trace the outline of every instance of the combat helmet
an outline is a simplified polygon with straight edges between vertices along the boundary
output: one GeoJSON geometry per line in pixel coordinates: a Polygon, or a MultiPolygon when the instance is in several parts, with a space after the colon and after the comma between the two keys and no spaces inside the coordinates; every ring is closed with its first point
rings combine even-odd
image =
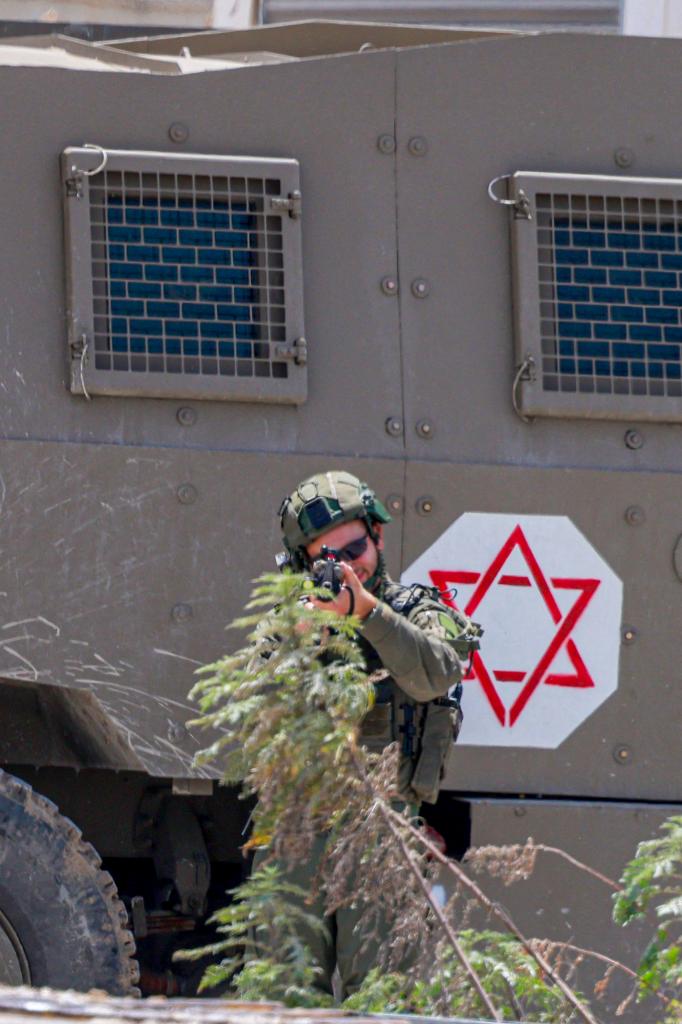
{"type": "Polygon", "coordinates": [[[301,482],[291,495],[284,499],[279,510],[281,528],[290,566],[297,571],[303,570],[307,564],[306,545],[332,527],[357,519],[363,520],[373,541],[378,539],[374,524],[391,522],[391,517],[382,503],[368,485],[346,471],[335,470],[314,475],[301,482]]]}

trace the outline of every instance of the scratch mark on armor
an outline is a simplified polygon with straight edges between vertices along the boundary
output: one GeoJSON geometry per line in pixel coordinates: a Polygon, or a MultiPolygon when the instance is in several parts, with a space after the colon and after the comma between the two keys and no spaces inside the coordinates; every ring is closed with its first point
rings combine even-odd
{"type": "Polygon", "coordinates": [[[143,501],[148,498],[152,497],[162,492],[164,488],[157,487],[149,491],[141,493],[133,497],[127,498],[122,496],[120,500],[121,505],[126,505],[135,508],[139,508],[143,501]]]}
{"type": "Polygon", "coordinates": [[[78,533],[92,525],[98,521],[98,517],[92,517],[77,527],[72,530],[72,534],[78,533]]]}
{"type": "Polygon", "coordinates": [[[8,670],[2,673],[5,677],[35,681],[37,682],[40,674],[32,662],[13,648],[7,645],[3,645],[4,650],[26,666],[24,669],[18,669],[8,670]]]}
{"type": "MultiPolygon", "coordinates": [[[[33,639],[42,642],[50,643],[61,635],[61,630],[59,626],[42,616],[36,616],[3,624],[1,628],[5,630],[13,629],[18,627],[41,623],[48,627],[54,635],[46,638],[25,631],[19,639],[33,639]]],[[[12,638],[12,641],[4,641],[0,638],[0,646],[6,642],[12,642],[17,638],[12,638]]]]}
{"type": "Polygon", "coordinates": [[[146,463],[150,463],[155,466],[162,466],[167,465],[167,460],[158,458],[138,456],[132,457],[133,456],[126,458],[126,464],[132,464],[134,465],[146,463]]]}
{"type": "MultiPolygon", "coordinates": [[[[163,707],[170,706],[181,708],[187,711],[196,712],[196,708],[191,705],[165,697],[151,694],[142,689],[119,683],[113,683],[108,680],[79,677],[74,681],[85,684],[91,684],[125,694],[136,694],[144,698],[145,703],[148,703],[151,699],[163,707]]],[[[139,705],[136,703],[132,705],[139,713],[139,705]]]]}
{"type": "Polygon", "coordinates": [[[67,504],[71,502],[72,498],[68,497],[61,501],[54,504],[43,509],[43,514],[46,515],[55,509],[67,504]]]}
{"type": "Polygon", "coordinates": [[[154,647],[153,652],[159,654],[171,657],[188,662],[192,664],[200,666],[204,664],[201,661],[163,649],[155,648],[154,647]]]}

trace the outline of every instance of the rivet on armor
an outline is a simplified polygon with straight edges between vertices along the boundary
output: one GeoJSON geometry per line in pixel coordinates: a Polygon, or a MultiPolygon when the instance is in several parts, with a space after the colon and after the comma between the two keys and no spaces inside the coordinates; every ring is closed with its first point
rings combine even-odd
{"type": "Polygon", "coordinates": [[[626,147],[618,147],[614,152],[613,156],[615,164],[620,168],[626,168],[631,167],[634,162],[635,156],[634,151],[626,147]]]}
{"type": "Polygon", "coordinates": [[[402,513],[403,507],[403,500],[401,496],[396,494],[390,494],[386,499],[386,506],[389,512],[393,515],[398,515],[402,513]]]}
{"type": "Polygon", "coordinates": [[[644,441],[643,435],[638,430],[631,429],[626,432],[624,438],[625,445],[630,449],[635,450],[642,448],[644,441]]]}
{"type": "Polygon", "coordinates": [[[386,155],[390,155],[394,153],[396,149],[396,141],[393,135],[386,133],[379,135],[377,142],[377,146],[380,152],[386,155]]]}
{"type": "Polygon", "coordinates": [[[402,421],[399,417],[391,416],[386,419],[385,424],[385,430],[390,436],[397,437],[401,435],[403,431],[403,426],[402,421]]]}
{"type": "Polygon", "coordinates": [[[186,142],[189,136],[189,130],[186,125],[179,122],[175,122],[170,125],[168,132],[169,137],[173,142],[178,144],[186,142]]]}
{"type": "Polygon", "coordinates": [[[430,286],[428,281],[423,278],[417,278],[412,282],[411,289],[413,294],[416,298],[423,299],[429,295],[430,291],[430,286]]]}
{"type": "Polygon", "coordinates": [[[193,609],[191,605],[184,603],[177,603],[171,610],[171,619],[177,623],[184,623],[190,620],[193,616],[193,609]]]}
{"type": "Polygon", "coordinates": [[[417,435],[422,438],[430,440],[434,434],[434,427],[432,422],[427,419],[423,419],[416,422],[415,428],[417,435]]]}
{"type": "Polygon", "coordinates": [[[634,627],[627,625],[622,627],[621,635],[623,644],[630,645],[634,643],[637,635],[637,632],[634,627]]]}
{"type": "Polygon", "coordinates": [[[422,496],[417,500],[416,507],[417,513],[423,516],[428,516],[433,512],[434,506],[434,501],[432,497],[428,496],[422,496]]]}
{"type": "Polygon", "coordinates": [[[389,296],[393,296],[397,294],[398,288],[398,283],[396,278],[392,276],[386,276],[381,281],[381,288],[384,293],[389,296]]]}
{"type": "Polygon", "coordinates": [[[408,141],[408,150],[411,155],[417,157],[424,156],[428,150],[428,144],[426,138],[419,136],[415,136],[408,141]]]}
{"type": "Polygon", "coordinates": [[[177,489],[176,493],[179,502],[186,505],[194,503],[198,497],[196,488],[192,484],[186,483],[180,485],[177,489]]]}
{"type": "Polygon", "coordinates": [[[635,526],[642,525],[646,520],[646,515],[644,510],[641,506],[633,505],[627,508],[625,512],[625,519],[628,525],[635,526]]]}
{"type": "Polygon", "coordinates": [[[194,409],[187,407],[182,407],[178,409],[176,416],[179,424],[186,427],[194,425],[196,423],[197,415],[194,409]]]}
{"type": "Polygon", "coordinates": [[[633,757],[633,753],[632,748],[625,744],[620,744],[613,748],[613,757],[617,764],[625,765],[631,762],[633,757]]]}

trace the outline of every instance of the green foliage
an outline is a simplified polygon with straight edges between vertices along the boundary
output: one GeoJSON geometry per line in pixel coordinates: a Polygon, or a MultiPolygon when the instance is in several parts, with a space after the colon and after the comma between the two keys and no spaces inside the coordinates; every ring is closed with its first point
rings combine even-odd
{"type": "MultiPolygon", "coordinates": [[[[257,581],[247,616],[233,624],[248,631],[248,642],[242,649],[206,668],[191,694],[202,710],[196,723],[215,731],[212,744],[198,756],[199,763],[219,761],[225,782],[240,784],[244,795],[257,796],[250,847],[266,848],[284,868],[309,859],[315,838],[324,835],[324,853],[313,893],[302,893],[272,864],[266,864],[232,894],[232,902],[213,916],[221,938],[212,945],[183,956],[222,958],[208,969],[202,987],[228,984],[244,999],[278,999],[291,1006],[328,1005],[329,999],[316,987],[320,972],[301,936],[321,926],[306,909],[306,898],[322,896],[328,911],[353,904],[362,909],[364,927],[391,928],[381,967],[369,974],[361,990],[345,1004],[350,1009],[491,1017],[549,1021],[560,1024],[571,1019],[571,1002],[540,969],[532,946],[493,931],[456,930],[429,895],[436,864],[428,859],[422,830],[413,826],[409,811],[394,815],[398,754],[396,746],[371,756],[358,742],[358,726],[374,701],[373,680],[367,676],[356,636],[357,621],[305,606],[310,592],[300,574],[265,575],[257,581]],[[394,970],[403,967],[406,952],[411,958],[409,979],[394,970]]],[[[447,910],[454,921],[472,896],[456,888],[447,910]]],[[[594,1021],[585,1010],[583,1020],[594,1021]]]]}
{"type": "MultiPolygon", "coordinates": [[[[498,1005],[510,1004],[507,1009],[509,1019],[518,1019],[518,1012],[526,1021],[560,1021],[572,1019],[573,1014],[558,989],[548,985],[536,962],[522,945],[511,936],[491,931],[477,932],[469,929],[459,934],[475,968],[483,980],[484,988],[495,997],[498,1005]]],[[[453,1004],[453,1012],[459,1012],[457,1006],[453,1004]]]]}
{"type": "MultiPolygon", "coordinates": [[[[473,966],[505,1020],[568,1022],[575,1016],[557,989],[548,985],[536,962],[522,945],[511,936],[490,930],[480,931],[465,929],[458,932],[458,937],[473,966]]],[[[486,1009],[463,981],[461,966],[450,951],[443,951],[427,979],[417,979],[396,973],[385,974],[377,969],[371,971],[358,991],[343,1002],[343,1008],[363,1013],[409,1013],[427,1016],[486,1016],[486,1009]]]]}
{"type": "MultiPolygon", "coordinates": [[[[243,796],[257,795],[258,802],[252,816],[252,836],[247,846],[274,848],[284,861],[306,856],[305,838],[336,829],[348,804],[348,766],[358,724],[373,702],[374,692],[353,637],[356,620],[305,607],[303,599],[312,593],[301,574],[265,574],[257,582],[245,616],[232,623],[233,627],[248,630],[247,643],[236,652],[201,670],[202,678],[189,695],[198,702],[203,715],[193,723],[215,730],[217,738],[196,758],[199,764],[219,760],[225,782],[241,784],[243,796]]],[[[279,999],[291,1006],[325,1005],[329,1000],[315,985],[320,970],[299,937],[307,929],[324,929],[318,920],[303,909],[306,893],[282,879],[279,868],[265,864],[231,895],[232,902],[212,918],[223,938],[212,945],[181,954],[183,958],[222,956],[222,960],[207,969],[201,988],[229,983],[242,999],[279,999]]]]}
{"type": "Polygon", "coordinates": [[[673,816],[661,825],[662,835],[639,844],[635,856],[626,866],[621,882],[623,889],[615,898],[613,917],[617,924],[626,925],[634,920],[644,918],[649,910],[653,909],[657,918],[664,923],[657,929],[638,966],[640,1000],[650,995],[678,996],[682,985],[682,951],[680,944],[682,925],[682,816],[673,816]]]}
{"type": "Polygon", "coordinates": [[[290,820],[293,808],[319,829],[329,828],[338,816],[341,795],[334,783],[354,741],[357,725],[373,702],[373,687],[368,683],[358,646],[352,641],[357,621],[325,611],[308,609],[300,600],[309,593],[300,574],[267,574],[259,579],[247,609],[253,613],[232,625],[250,630],[247,646],[202,670],[207,677],[195,686],[189,696],[198,701],[203,715],[194,723],[219,730],[218,738],[197,758],[199,764],[220,759],[225,782],[241,783],[245,794],[258,794],[259,801],[255,813],[252,846],[269,845],[280,821],[290,820]]]}
{"type": "Polygon", "coordinates": [[[615,897],[614,920],[623,926],[636,918],[643,917],[653,900],[666,897],[656,910],[658,917],[682,921],[682,816],[672,816],[662,826],[663,835],[655,839],[640,843],[635,856],[626,866],[621,882],[624,890],[615,897]]]}
{"type": "Polygon", "coordinates": [[[304,929],[325,931],[324,925],[301,907],[307,894],[282,878],[277,867],[264,865],[243,884],[229,893],[234,899],[228,906],[216,912],[209,920],[223,938],[208,946],[175,954],[179,959],[194,960],[210,955],[223,958],[208,967],[201,982],[200,991],[234,981],[236,993],[240,998],[282,1001],[288,1006],[306,1006],[321,1005],[322,994],[315,991],[314,986],[319,970],[299,936],[304,929]]]}

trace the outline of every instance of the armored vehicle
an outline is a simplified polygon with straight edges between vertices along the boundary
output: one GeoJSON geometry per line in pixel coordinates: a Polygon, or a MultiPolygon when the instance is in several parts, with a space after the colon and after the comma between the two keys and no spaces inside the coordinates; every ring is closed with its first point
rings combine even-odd
{"type": "MultiPolygon", "coordinates": [[[[194,983],[170,965],[172,951],[200,937],[205,915],[244,870],[239,846],[249,809],[191,760],[206,738],[187,724],[197,712],[187,699],[195,668],[220,656],[236,639],[223,631],[278,548],[276,507],[297,481],[323,468],[345,467],[371,483],[392,513],[386,548],[391,574],[434,584],[485,626],[484,644],[464,683],[464,732],[432,820],[456,855],[472,844],[535,840],[564,850],[610,876],[682,801],[679,778],[682,350],[682,144],[676,95],[681,43],[602,36],[528,35],[363,24],[303,23],[247,30],[91,44],[44,36],[0,46],[4,136],[0,209],[3,237],[0,445],[0,650],[0,980],[127,992],[136,986],[134,930],[147,991],[180,991],[194,983]]],[[[547,858],[526,885],[500,895],[525,929],[634,958],[642,933],[616,933],[609,923],[608,894],[547,858]]]]}

